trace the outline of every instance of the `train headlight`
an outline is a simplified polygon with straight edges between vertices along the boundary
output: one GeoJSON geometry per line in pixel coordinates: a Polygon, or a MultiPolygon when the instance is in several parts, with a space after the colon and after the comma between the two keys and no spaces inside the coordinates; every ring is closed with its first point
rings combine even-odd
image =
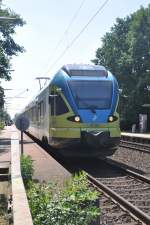
{"type": "Polygon", "coordinates": [[[73,116],[69,117],[68,116],[67,120],[71,120],[70,121],[79,123],[80,122],[81,123],[82,122],[80,116],[76,115],[73,116]]]}
{"type": "Polygon", "coordinates": [[[79,116],[75,116],[74,118],[75,122],[80,122],[80,117],[79,116]]]}
{"type": "Polygon", "coordinates": [[[109,122],[113,122],[114,119],[113,116],[109,116],[108,119],[109,122]]]}

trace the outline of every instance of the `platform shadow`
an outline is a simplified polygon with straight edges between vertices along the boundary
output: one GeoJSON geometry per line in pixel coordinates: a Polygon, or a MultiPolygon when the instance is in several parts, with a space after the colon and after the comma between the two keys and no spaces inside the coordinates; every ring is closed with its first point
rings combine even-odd
{"type": "Polygon", "coordinates": [[[0,145],[10,145],[11,143],[11,139],[9,138],[0,138],[0,145]]]}

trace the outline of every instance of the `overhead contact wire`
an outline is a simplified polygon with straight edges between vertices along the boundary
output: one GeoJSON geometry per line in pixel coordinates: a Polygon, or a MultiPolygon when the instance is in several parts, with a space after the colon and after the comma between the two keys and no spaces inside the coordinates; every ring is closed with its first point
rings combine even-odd
{"type": "MultiPolygon", "coordinates": [[[[61,39],[59,40],[54,49],[52,53],[49,58],[49,59],[53,56],[60,45],[63,41],[65,36],[68,32],[71,26],[77,17],[83,5],[86,0],[82,0],[81,4],[80,5],[74,14],[69,24],[65,30],[63,34],[61,39]]],[[[48,64],[47,62],[46,67],[48,64]]],[[[49,60],[48,61],[49,63],[49,60]]]]}
{"type": "Polygon", "coordinates": [[[105,6],[110,0],[106,0],[100,7],[96,12],[90,19],[88,22],[75,37],[71,42],[70,45],[69,45],[64,49],[60,55],[56,60],[57,61],[53,61],[55,62],[50,66],[49,70],[53,68],[53,66],[55,66],[57,62],[61,59],[68,50],[68,48],[69,50],[72,46],[77,40],[86,29],[89,25],[102,10],[105,6]]]}

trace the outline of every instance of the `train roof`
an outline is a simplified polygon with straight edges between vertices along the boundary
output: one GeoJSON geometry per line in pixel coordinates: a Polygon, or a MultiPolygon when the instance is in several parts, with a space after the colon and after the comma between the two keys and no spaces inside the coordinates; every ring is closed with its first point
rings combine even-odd
{"type": "Polygon", "coordinates": [[[91,79],[95,77],[96,79],[100,77],[105,79],[106,78],[110,78],[110,76],[108,75],[112,74],[108,71],[106,69],[104,66],[97,65],[81,64],[66,64],[59,70],[58,71],[54,76],[47,84],[47,85],[42,88],[30,102],[25,108],[23,111],[30,107],[30,105],[32,105],[36,104],[36,102],[39,96],[44,92],[46,88],[48,88],[51,83],[53,82],[55,83],[56,81],[60,84],[64,78],[63,74],[59,72],[64,71],[68,76],[68,78],[74,77],[78,78],[76,77],[88,77],[91,79]],[[59,75],[61,76],[56,76],[59,75]]]}
{"type": "Polygon", "coordinates": [[[99,77],[107,77],[108,75],[108,73],[105,67],[103,66],[96,65],[82,64],[66,64],[68,65],[64,65],[61,69],[69,75],[70,77],[75,76],[82,76],[99,77]]]}

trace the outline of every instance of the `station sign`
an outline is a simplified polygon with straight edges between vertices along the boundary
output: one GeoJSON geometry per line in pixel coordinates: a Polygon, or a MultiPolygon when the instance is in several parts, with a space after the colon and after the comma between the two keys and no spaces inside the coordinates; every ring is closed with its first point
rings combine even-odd
{"type": "Polygon", "coordinates": [[[21,131],[26,131],[29,127],[30,123],[28,118],[26,116],[22,115],[18,116],[20,117],[17,117],[15,124],[18,130],[19,129],[21,131]]]}

